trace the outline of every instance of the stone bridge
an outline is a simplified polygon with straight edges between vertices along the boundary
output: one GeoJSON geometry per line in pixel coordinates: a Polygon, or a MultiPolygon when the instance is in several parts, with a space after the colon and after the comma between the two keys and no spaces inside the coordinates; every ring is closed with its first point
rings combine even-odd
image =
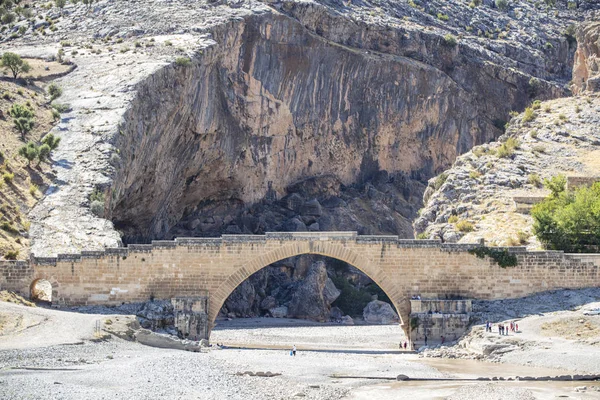
{"type": "Polygon", "coordinates": [[[55,258],[32,257],[30,261],[0,262],[0,288],[15,291],[27,296],[36,280],[43,279],[51,282],[53,303],[66,305],[115,304],[196,295],[201,292],[209,292],[209,319],[211,329],[222,305],[235,288],[255,272],[277,261],[304,254],[316,254],[344,261],[364,272],[389,296],[400,316],[405,331],[407,331],[411,296],[419,294],[422,298],[443,298],[459,296],[464,298],[485,299],[513,298],[551,289],[592,287],[600,285],[600,255],[572,255],[554,251],[528,251],[521,247],[506,248],[517,256],[518,266],[501,269],[491,258],[479,258],[467,251],[482,244],[444,244],[434,240],[404,240],[394,236],[361,236],[353,232],[297,232],[293,233],[268,233],[264,235],[224,235],[219,238],[180,238],[173,241],[155,241],[146,245],[130,245],[125,248],[108,248],[104,251],[59,255],[55,258]]]}

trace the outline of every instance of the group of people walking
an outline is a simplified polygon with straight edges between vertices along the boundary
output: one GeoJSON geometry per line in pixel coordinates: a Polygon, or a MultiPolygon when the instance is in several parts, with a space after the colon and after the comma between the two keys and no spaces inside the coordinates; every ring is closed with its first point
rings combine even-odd
{"type": "MultiPolygon", "coordinates": [[[[510,331],[511,332],[518,332],[518,324],[514,322],[511,321],[508,325],[502,324],[498,324],[498,331],[499,335],[508,335],[510,331]]],[[[486,321],[486,332],[492,332],[492,323],[488,321],[486,321]]]]}

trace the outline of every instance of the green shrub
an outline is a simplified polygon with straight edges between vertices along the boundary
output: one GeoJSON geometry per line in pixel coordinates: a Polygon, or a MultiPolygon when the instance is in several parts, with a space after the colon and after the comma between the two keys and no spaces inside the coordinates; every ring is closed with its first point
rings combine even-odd
{"type": "Polygon", "coordinates": [[[34,125],[34,112],[25,105],[14,103],[7,113],[13,118],[13,123],[22,136],[32,130],[34,125]]]}
{"type": "Polygon", "coordinates": [[[556,198],[560,195],[565,192],[566,186],[566,177],[563,175],[558,175],[553,177],[548,179],[548,178],[544,180],[544,187],[551,191],[551,197],[556,198]]]}
{"type": "Polygon", "coordinates": [[[71,106],[68,104],[63,104],[53,103],[52,102],[51,107],[60,113],[63,113],[71,111],[71,106]]]}
{"type": "Polygon", "coordinates": [[[333,276],[331,279],[340,291],[340,296],[331,305],[341,309],[344,313],[353,317],[362,317],[363,310],[371,300],[373,295],[377,294],[379,300],[391,303],[389,299],[382,290],[375,285],[371,285],[361,288],[356,288],[349,283],[346,278],[339,276],[333,276]]]}
{"type": "Polygon", "coordinates": [[[541,187],[542,186],[542,182],[540,176],[537,174],[530,174],[527,181],[528,183],[537,187],[541,187]]]}
{"type": "Polygon", "coordinates": [[[469,174],[469,177],[472,179],[476,179],[480,178],[482,174],[477,170],[471,170],[469,174]]]}
{"type": "Polygon", "coordinates": [[[423,232],[419,233],[416,237],[416,239],[421,240],[427,240],[428,238],[428,236],[426,232],[423,232]]]}
{"type": "Polygon", "coordinates": [[[576,24],[572,24],[567,27],[563,33],[567,40],[570,45],[574,45],[577,41],[576,36],[576,24]]]}
{"type": "Polygon", "coordinates": [[[61,88],[57,85],[53,83],[48,86],[48,93],[49,93],[51,97],[51,101],[53,101],[62,95],[62,88],[61,88]]]}
{"type": "Polygon", "coordinates": [[[541,108],[541,102],[540,100],[536,100],[532,103],[531,107],[533,110],[537,110],[541,108]]]}
{"type": "Polygon", "coordinates": [[[460,220],[462,221],[458,221],[455,226],[460,232],[464,232],[465,233],[474,231],[474,225],[470,222],[466,220],[460,220]]]}
{"type": "Polygon", "coordinates": [[[531,214],[534,219],[534,233],[546,248],[554,250],[562,250],[566,252],[596,252],[600,251],[600,199],[600,183],[596,183],[591,187],[581,187],[572,192],[561,189],[562,178],[553,190],[553,194],[532,208],[531,214]]]}
{"type": "Polygon", "coordinates": [[[103,203],[99,201],[92,201],[91,205],[90,206],[91,212],[95,215],[101,218],[104,216],[104,203],[103,203]]]}
{"type": "Polygon", "coordinates": [[[28,164],[29,164],[39,156],[39,151],[38,147],[31,141],[26,144],[28,145],[23,146],[18,150],[18,154],[28,160],[28,164]]]}
{"type": "Polygon", "coordinates": [[[503,268],[515,266],[518,264],[518,260],[516,256],[503,249],[496,249],[483,246],[485,247],[478,247],[469,251],[469,253],[475,255],[479,258],[483,258],[487,256],[496,262],[499,266],[503,268]]]}
{"type": "Polygon", "coordinates": [[[455,36],[449,33],[444,36],[444,45],[445,45],[449,47],[455,47],[457,44],[457,40],[455,36]]]}
{"type": "Polygon", "coordinates": [[[496,154],[499,158],[503,158],[511,156],[514,154],[515,149],[519,149],[520,143],[517,139],[513,137],[509,137],[505,142],[501,144],[496,153],[496,154]]]}
{"type": "Polygon", "coordinates": [[[46,144],[42,144],[38,149],[38,158],[40,162],[44,162],[49,157],[51,150],[50,146],[46,144]]]}
{"type": "Polygon", "coordinates": [[[191,59],[187,57],[179,57],[175,60],[175,64],[178,66],[183,67],[187,67],[191,65],[191,59]]]}
{"type": "Polygon", "coordinates": [[[19,250],[9,250],[5,252],[4,257],[7,260],[15,260],[18,258],[19,254],[19,250]]]}
{"type": "Polygon", "coordinates": [[[8,184],[10,184],[13,182],[14,178],[14,174],[9,172],[5,172],[2,176],[3,181],[8,184]]]}
{"type": "Polygon", "coordinates": [[[536,117],[535,111],[531,107],[527,107],[525,110],[523,118],[523,122],[528,122],[533,121],[536,117]]]}
{"type": "Polygon", "coordinates": [[[438,12],[437,14],[437,18],[440,20],[444,21],[448,21],[449,19],[448,15],[438,12]]]}
{"type": "Polygon", "coordinates": [[[448,177],[448,174],[446,173],[442,173],[435,179],[434,184],[433,186],[435,190],[437,190],[444,184],[448,177]]]}
{"type": "Polygon", "coordinates": [[[448,219],[448,223],[453,223],[451,224],[458,222],[458,216],[454,215],[451,215],[448,219]]]}

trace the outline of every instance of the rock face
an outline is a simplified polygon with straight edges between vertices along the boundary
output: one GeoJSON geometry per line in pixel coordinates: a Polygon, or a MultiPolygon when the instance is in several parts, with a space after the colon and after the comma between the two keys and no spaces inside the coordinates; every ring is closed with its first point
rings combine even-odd
{"type": "Polygon", "coordinates": [[[363,317],[366,322],[376,324],[387,324],[396,323],[400,320],[397,314],[393,309],[391,305],[385,302],[377,300],[374,300],[368,303],[363,312],[363,317]]]}
{"type": "Polygon", "coordinates": [[[330,304],[340,295],[340,292],[335,286],[332,281],[327,275],[325,263],[318,262],[312,265],[307,275],[296,289],[288,306],[288,316],[321,321],[329,321],[330,304]]]}
{"type": "MultiPolygon", "coordinates": [[[[259,205],[280,199],[293,192],[299,182],[318,178],[321,192],[338,198],[347,186],[368,184],[381,171],[422,180],[446,168],[458,154],[497,136],[509,110],[522,108],[534,97],[554,97],[564,92],[553,83],[568,80],[573,52],[564,38],[555,38],[551,64],[537,59],[527,48],[486,52],[473,37],[454,45],[446,45],[440,32],[425,33],[416,26],[389,21],[388,29],[370,29],[366,21],[358,24],[335,13],[335,6],[287,2],[276,12],[255,15],[212,31],[216,45],[195,56],[190,67],[167,66],[139,86],[138,96],[124,117],[117,143],[122,160],[109,195],[109,216],[128,242],[184,235],[213,235],[219,233],[259,233],[269,226],[292,230],[326,230],[334,227],[303,203],[296,212],[304,213],[309,221],[280,213],[261,212],[259,205]],[[521,73],[505,67],[505,63],[523,66],[521,73]],[[531,61],[519,65],[520,56],[531,61]],[[546,67],[532,67],[538,61],[546,67]],[[540,77],[531,85],[532,75],[540,77]]],[[[402,196],[392,195],[397,206],[391,216],[413,217],[401,201],[415,205],[411,199],[416,193],[409,183],[402,188],[402,196]]],[[[384,231],[410,235],[395,223],[384,231]]],[[[393,5],[393,10],[407,11],[402,6],[393,5]]],[[[421,13],[415,20],[425,22],[421,13]]]]}
{"type": "Polygon", "coordinates": [[[587,91],[600,91],[600,22],[590,22],[581,26],[577,32],[577,48],[573,70],[573,89],[574,93],[579,93],[587,91]]]}

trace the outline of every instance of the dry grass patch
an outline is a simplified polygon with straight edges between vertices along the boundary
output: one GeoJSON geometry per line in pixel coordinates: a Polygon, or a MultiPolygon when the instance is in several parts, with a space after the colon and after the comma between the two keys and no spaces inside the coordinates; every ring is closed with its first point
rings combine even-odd
{"type": "Polygon", "coordinates": [[[565,318],[555,321],[542,324],[541,329],[544,336],[554,337],[557,336],[565,339],[572,340],[594,338],[600,337],[600,322],[599,318],[583,316],[581,317],[573,317],[565,318]]]}

